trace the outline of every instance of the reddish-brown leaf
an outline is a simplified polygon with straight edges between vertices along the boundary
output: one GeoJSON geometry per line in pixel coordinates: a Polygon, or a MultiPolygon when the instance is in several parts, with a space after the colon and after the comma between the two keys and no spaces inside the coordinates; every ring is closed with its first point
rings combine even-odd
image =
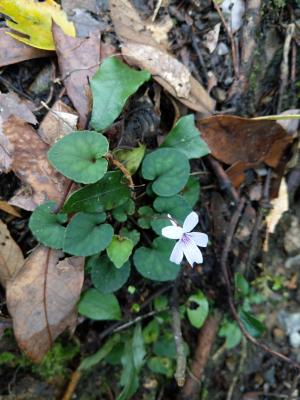
{"type": "Polygon", "coordinates": [[[242,162],[250,164],[256,164],[260,162],[264,162],[271,167],[275,167],[278,165],[283,153],[287,146],[291,142],[291,138],[282,127],[274,121],[260,121],[234,116],[221,115],[200,119],[197,124],[203,138],[207,143],[214,157],[227,164],[231,165],[237,162],[242,162]]]}
{"type": "Polygon", "coordinates": [[[27,45],[16,40],[5,32],[10,30],[7,28],[0,28],[0,67],[17,63],[22,61],[34,59],[48,56],[52,54],[51,52],[38,49],[27,45]]]}
{"type": "Polygon", "coordinates": [[[32,210],[38,205],[50,199],[59,203],[64,195],[68,180],[56,171],[49,163],[47,159],[47,153],[49,146],[43,142],[33,128],[21,119],[11,115],[2,125],[2,132],[0,128],[0,170],[7,172],[11,170],[19,177],[25,186],[22,190],[23,192],[22,196],[13,198],[10,202],[12,204],[28,210],[32,210]],[[24,191],[28,192],[25,195],[24,191]]]}
{"type": "Polygon", "coordinates": [[[21,349],[35,362],[40,362],[55,340],[65,329],[73,327],[76,316],[76,304],[80,295],[84,277],[83,267],[84,263],[84,257],[72,257],[59,260],[63,253],[44,247],[38,247],[31,254],[14,280],[7,284],[7,302],[10,313],[13,319],[14,334],[21,349]]]}
{"type": "Polygon", "coordinates": [[[24,258],[21,250],[17,244],[11,236],[9,231],[6,225],[0,220],[0,283],[5,287],[7,282],[15,276],[24,264],[24,258]]]}
{"type": "Polygon", "coordinates": [[[88,81],[98,69],[100,61],[100,31],[96,31],[88,38],[74,38],[66,35],[58,25],[53,22],[53,34],[60,70],[67,93],[79,115],[79,128],[84,129],[86,125],[88,115],[90,111],[90,90],[88,81]]]}

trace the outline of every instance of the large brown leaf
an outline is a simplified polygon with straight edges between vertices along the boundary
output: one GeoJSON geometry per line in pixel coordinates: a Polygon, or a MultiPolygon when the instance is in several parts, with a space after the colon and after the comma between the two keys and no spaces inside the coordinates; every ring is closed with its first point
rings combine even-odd
{"type": "Polygon", "coordinates": [[[88,38],[74,38],[66,35],[58,25],[53,22],[53,34],[60,70],[67,93],[79,115],[79,128],[83,130],[86,126],[87,118],[90,111],[91,95],[88,81],[98,69],[100,61],[100,31],[96,31],[88,38]]]}
{"type": "Polygon", "coordinates": [[[49,146],[43,142],[33,128],[21,119],[12,115],[7,120],[3,122],[0,131],[0,171],[7,172],[11,170],[19,177],[25,186],[22,191],[27,191],[27,193],[14,198],[9,203],[31,211],[38,205],[50,199],[59,203],[64,196],[68,180],[56,171],[49,163],[47,159],[47,153],[49,146]]]}
{"type": "Polygon", "coordinates": [[[180,62],[166,51],[164,46],[158,42],[155,33],[155,24],[150,25],[142,21],[135,9],[128,0],[110,0],[111,15],[114,25],[117,34],[124,43],[122,47],[122,53],[128,63],[137,67],[146,69],[152,74],[154,79],[182,103],[194,110],[207,115],[212,113],[215,103],[199,82],[192,77],[188,69],[180,62]]]}
{"type": "Polygon", "coordinates": [[[6,33],[10,29],[6,28],[0,28],[0,67],[4,66],[9,65],[23,61],[42,57],[46,57],[52,54],[51,52],[38,49],[27,45],[15,39],[6,33]]]}
{"type": "Polygon", "coordinates": [[[80,295],[84,277],[83,267],[84,263],[84,257],[72,257],[59,261],[63,253],[44,247],[38,247],[31,254],[14,280],[7,284],[7,302],[9,311],[13,319],[14,334],[21,349],[35,362],[40,362],[55,340],[66,328],[73,326],[76,315],[76,304],[80,295]]]}
{"type": "Polygon", "coordinates": [[[227,172],[233,183],[237,187],[245,180],[244,171],[249,168],[258,166],[262,162],[273,168],[278,167],[284,152],[289,143],[291,143],[292,137],[279,124],[274,121],[248,119],[235,116],[220,115],[205,118],[198,120],[197,125],[203,138],[208,145],[214,157],[230,166],[227,172]]]}
{"type": "Polygon", "coordinates": [[[243,162],[253,164],[264,162],[271,167],[277,166],[287,145],[291,142],[291,138],[283,128],[274,121],[260,121],[234,116],[220,115],[205,118],[198,120],[197,125],[203,138],[208,145],[214,157],[227,164],[231,165],[237,162],[243,162]]]}
{"type": "Polygon", "coordinates": [[[21,250],[17,244],[11,236],[9,231],[6,225],[0,220],[0,283],[5,287],[7,282],[15,276],[24,264],[24,258],[21,250]]]}

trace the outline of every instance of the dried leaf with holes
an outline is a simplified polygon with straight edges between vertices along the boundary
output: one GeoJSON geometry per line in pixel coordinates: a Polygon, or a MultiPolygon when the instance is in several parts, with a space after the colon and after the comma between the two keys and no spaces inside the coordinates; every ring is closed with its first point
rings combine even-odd
{"type": "Polygon", "coordinates": [[[110,0],[111,15],[117,35],[125,43],[122,47],[122,53],[128,64],[147,70],[152,74],[154,79],[172,95],[189,108],[207,115],[213,111],[215,103],[200,83],[193,78],[188,70],[184,65],[171,55],[167,53],[164,47],[157,41],[152,29],[146,23],[142,21],[138,14],[128,0],[110,0]]]}
{"type": "Polygon", "coordinates": [[[21,250],[17,244],[11,236],[9,231],[6,225],[0,220],[0,283],[5,287],[7,282],[15,276],[24,264],[24,258],[21,250]]]}
{"type": "Polygon", "coordinates": [[[9,282],[7,286],[7,305],[13,320],[14,333],[19,346],[33,362],[40,362],[55,340],[66,328],[73,328],[76,321],[76,304],[80,295],[84,278],[84,257],[71,257],[58,261],[64,253],[44,247],[37,247],[26,260],[24,266],[13,281],[9,282]]]}
{"type": "Polygon", "coordinates": [[[100,31],[96,31],[88,38],[74,38],[67,35],[63,32],[59,26],[54,23],[52,28],[60,70],[67,93],[79,115],[79,129],[85,129],[88,115],[90,111],[91,101],[91,97],[89,85],[89,80],[98,69],[100,61],[100,31]]]}
{"type": "Polygon", "coordinates": [[[11,115],[0,127],[0,171],[7,172],[11,170],[21,179],[27,190],[27,196],[21,196],[19,199],[16,195],[10,203],[30,211],[43,202],[50,199],[59,203],[65,194],[65,192],[68,180],[56,171],[49,163],[47,159],[47,153],[49,146],[43,142],[32,127],[21,119],[11,115]]]}

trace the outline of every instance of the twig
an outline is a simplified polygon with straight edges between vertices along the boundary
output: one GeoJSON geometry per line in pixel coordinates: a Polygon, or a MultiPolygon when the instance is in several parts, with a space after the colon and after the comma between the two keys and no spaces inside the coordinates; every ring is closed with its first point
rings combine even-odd
{"type": "Polygon", "coordinates": [[[236,190],[233,186],[228,176],[221,165],[216,159],[209,155],[207,158],[210,164],[210,165],[218,179],[220,188],[223,191],[227,192],[236,205],[239,200],[239,196],[236,190]]]}
{"type": "Polygon", "coordinates": [[[242,339],[242,347],[240,359],[239,363],[238,368],[234,377],[231,384],[227,394],[226,400],[231,400],[234,390],[239,379],[239,377],[242,372],[245,362],[247,354],[247,342],[244,336],[242,339]]]}
{"type": "Polygon", "coordinates": [[[290,392],[288,396],[288,400],[293,400],[291,399],[295,398],[294,393],[296,391],[300,377],[300,374],[297,374],[294,378],[294,379],[291,386],[290,392]]]}
{"type": "Polygon", "coordinates": [[[282,110],[282,106],[284,94],[287,85],[289,70],[289,56],[292,38],[293,38],[295,31],[295,23],[292,23],[287,26],[286,36],[283,49],[283,59],[281,65],[281,72],[280,76],[281,82],[279,93],[279,97],[277,109],[277,113],[280,113],[282,110]]]}
{"type": "Polygon", "coordinates": [[[164,0],[158,0],[152,17],[151,19],[153,23],[154,22],[156,18],[160,8],[161,8],[163,1],[164,0]]]}
{"type": "Polygon", "coordinates": [[[265,210],[270,207],[269,206],[269,197],[271,178],[272,174],[271,169],[268,169],[268,172],[265,180],[262,198],[256,219],[251,236],[249,248],[247,252],[246,269],[247,271],[252,261],[257,242],[258,234],[261,227],[262,222],[265,215],[265,210]]]}
{"type": "MultiPolygon", "coordinates": [[[[156,297],[158,297],[170,289],[173,285],[174,284],[168,284],[162,287],[155,293],[150,296],[141,306],[141,310],[151,303],[156,297]]],[[[103,340],[104,338],[113,332],[116,332],[114,331],[124,323],[121,322],[116,322],[111,325],[103,331],[101,333],[99,336],[99,340],[103,340]]],[[[125,321],[125,323],[133,321],[131,320],[129,321],[125,321]]]]}
{"type": "Polygon", "coordinates": [[[43,101],[40,102],[43,107],[47,109],[47,111],[48,111],[54,115],[55,115],[55,117],[62,121],[65,125],[68,125],[71,130],[74,131],[74,127],[68,123],[68,121],[64,119],[55,111],[51,108],[43,101]]]}
{"type": "Polygon", "coordinates": [[[215,339],[221,317],[221,315],[217,313],[213,314],[215,315],[210,315],[205,322],[198,335],[197,347],[195,353],[194,359],[191,365],[191,372],[188,377],[182,392],[183,399],[192,400],[195,398],[198,398],[200,383],[203,371],[209,359],[210,352],[215,339]]]}
{"type": "MultiPolygon", "coordinates": [[[[248,0],[245,3],[246,7],[243,27],[242,30],[242,37],[240,42],[241,46],[241,52],[239,76],[239,80],[234,82],[230,90],[230,98],[236,98],[237,103],[240,101],[242,96],[245,96],[249,85],[249,77],[252,71],[252,68],[257,46],[256,34],[261,20],[261,8],[262,0],[248,0]]],[[[241,105],[247,106],[247,102],[244,97],[241,105]]],[[[248,108],[246,112],[249,112],[248,108]]]]}
{"type": "Polygon", "coordinates": [[[21,96],[33,102],[33,98],[32,97],[21,90],[19,89],[13,84],[8,80],[0,75],[0,82],[4,84],[4,85],[7,89],[11,89],[15,92],[19,94],[21,96]]]}
{"type": "Polygon", "coordinates": [[[130,189],[134,190],[134,183],[133,181],[130,173],[122,163],[116,159],[115,159],[111,153],[108,153],[106,156],[109,161],[121,171],[128,182],[128,187],[129,185],[130,189]]]}
{"type": "Polygon", "coordinates": [[[72,374],[72,375],[66,390],[62,398],[62,400],[71,400],[71,399],[79,381],[81,377],[81,372],[77,370],[75,370],[72,374]]]}
{"type": "Polygon", "coordinates": [[[233,214],[230,222],[228,231],[226,237],[226,239],[221,258],[221,267],[225,281],[228,296],[228,300],[231,312],[239,327],[246,339],[259,348],[277,358],[291,365],[295,368],[300,369],[300,365],[294,361],[282,354],[272,349],[265,344],[261,343],[250,334],[245,328],[243,324],[240,319],[234,303],[230,279],[229,274],[227,267],[227,261],[234,233],[236,228],[245,204],[245,198],[242,198],[240,201],[236,210],[233,214]]]}
{"type": "Polygon", "coordinates": [[[173,287],[172,294],[171,305],[172,321],[172,325],[173,335],[176,347],[176,352],[177,356],[176,361],[176,365],[175,378],[178,386],[180,387],[184,386],[185,381],[186,367],[186,358],[183,338],[181,328],[181,323],[180,316],[178,308],[179,308],[178,299],[178,291],[177,289],[178,281],[177,279],[173,287]]]}
{"type": "Polygon", "coordinates": [[[237,48],[234,36],[231,29],[228,26],[221,10],[216,0],[213,1],[216,10],[220,18],[228,36],[231,46],[232,58],[233,68],[236,81],[237,80],[239,79],[239,67],[237,53],[237,48]]]}
{"type": "Polygon", "coordinates": [[[142,315],[137,316],[137,317],[130,321],[124,323],[112,330],[113,333],[119,332],[123,330],[127,329],[133,325],[134,325],[143,320],[150,317],[166,311],[169,309],[167,308],[164,309],[159,311],[154,310],[142,315]]]}
{"type": "Polygon", "coordinates": [[[288,395],[281,394],[275,393],[267,393],[264,391],[259,391],[257,392],[253,392],[255,395],[260,396],[267,396],[269,398],[285,399],[292,400],[300,400],[300,397],[298,396],[289,398],[288,395]]]}

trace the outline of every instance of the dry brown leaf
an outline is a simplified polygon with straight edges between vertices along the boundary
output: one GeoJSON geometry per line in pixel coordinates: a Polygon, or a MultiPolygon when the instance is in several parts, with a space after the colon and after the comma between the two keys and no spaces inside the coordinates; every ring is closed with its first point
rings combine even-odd
{"type": "Polygon", "coordinates": [[[38,247],[31,254],[14,280],[9,282],[7,286],[7,303],[9,311],[13,319],[14,334],[21,349],[35,362],[40,362],[55,340],[67,327],[73,327],[74,319],[76,315],[76,304],[80,295],[84,278],[84,257],[70,257],[59,261],[63,253],[44,247],[38,247]]]}
{"type": "Polygon", "coordinates": [[[59,203],[64,195],[68,180],[56,171],[49,163],[47,159],[47,153],[49,146],[43,142],[33,128],[28,124],[18,117],[12,116],[2,123],[2,130],[0,130],[0,171],[8,172],[10,169],[18,176],[26,187],[29,201],[27,203],[14,201],[10,203],[31,211],[38,205],[50,199],[59,203]]]}
{"type": "Polygon", "coordinates": [[[203,45],[208,48],[209,52],[212,53],[213,53],[218,43],[220,30],[221,26],[221,23],[217,23],[214,28],[207,33],[204,37],[203,45]]]}
{"type": "Polygon", "coordinates": [[[7,283],[10,279],[14,278],[23,265],[24,263],[24,258],[21,250],[17,244],[11,236],[9,231],[6,225],[0,219],[0,283],[5,287],[7,283]]]}
{"type": "Polygon", "coordinates": [[[264,251],[269,251],[269,233],[274,233],[276,227],[283,213],[289,210],[289,205],[288,192],[287,183],[284,177],[281,181],[279,190],[278,197],[271,201],[272,208],[266,218],[267,233],[266,238],[264,244],[264,251]]]}
{"type": "Polygon", "coordinates": [[[30,108],[36,107],[35,105],[27,100],[21,100],[17,94],[13,92],[6,93],[0,93],[0,116],[4,121],[13,115],[17,116],[21,118],[25,121],[35,125],[37,122],[35,115],[32,112],[30,108]]]}
{"type": "Polygon", "coordinates": [[[164,46],[168,50],[169,46],[168,34],[173,27],[173,22],[169,15],[164,15],[163,18],[159,22],[155,23],[150,23],[146,22],[146,29],[151,32],[152,36],[157,43],[164,46]]]}
{"type": "Polygon", "coordinates": [[[198,120],[197,125],[203,138],[208,145],[214,157],[232,167],[227,172],[237,187],[244,179],[244,171],[248,168],[254,167],[263,162],[275,169],[279,164],[286,148],[292,139],[282,127],[274,121],[258,121],[241,117],[220,115],[221,116],[214,116],[198,120]]]}
{"type": "Polygon", "coordinates": [[[90,90],[88,81],[98,69],[100,61],[100,31],[96,31],[88,38],[74,38],[66,35],[59,26],[53,23],[53,34],[60,70],[67,93],[79,115],[79,128],[82,129],[86,128],[87,119],[90,109],[90,90]]]}
{"type": "Polygon", "coordinates": [[[20,213],[11,205],[5,201],[1,200],[0,201],[0,210],[1,210],[11,215],[19,218],[20,217],[21,217],[20,213]]]}
{"type": "Polygon", "coordinates": [[[52,107],[48,112],[41,123],[38,129],[38,133],[44,142],[50,145],[54,144],[58,139],[68,134],[72,131],[76,130],[76,128],[78,117],[74,110],[63,102],[61,100],[57,100],[52,107]]]}
{"type": "Polygon", "coordinates": [[[188,107],[203,114],[211,114],[215,106],[215,102],[209,95],[199,82],[192,77],[188,69],[171,55],[166,52],[165,47],[158,43],[153,34],[153,29],[149,29],[149,25],[143,21],[128,0],[110,0],[111,15],[117,35],[125,43],[122,47],[122,53],[128,64],[146,69],[152,74],[154,79],[172,95],[188,107]]]}
{"type": "Polygon", "coordinates": [[[0,28],[0,67],[16,63],[27,60],[50,56],[52,53],[48,51],[40,50],[27,45],[16,40],[5,32],[10,30],[7,28],[0,28]]]}

